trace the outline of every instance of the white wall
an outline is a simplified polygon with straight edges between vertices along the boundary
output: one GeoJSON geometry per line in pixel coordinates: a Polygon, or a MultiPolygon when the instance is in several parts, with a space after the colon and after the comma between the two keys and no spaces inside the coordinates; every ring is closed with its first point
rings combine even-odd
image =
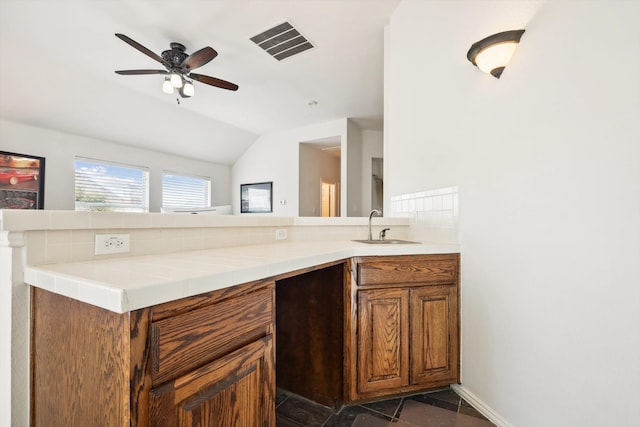
{"type": "Polygon", "coordinates": [[[299,216],[321,216],[322,210],[322,202],[321,182],[334,182],[339,184],[341,179],[340,172],[341,158],[327,153],[309,144],[299,144],[299,216]]]}
{"type": "Polygon", "coordinates": [[[347,119],[339,119],[334,121],[266,134],[258,138],[255,142],[232,167],[232,198],[234,209],[234,214],[240,214],[240,185],[244,183],[266,182],[273,181],[273,215],[280,216],[298,216],[299,143],[319,139],[336,136],[340,137],[344,144],[346,137],[347,119]],[[281,199],[287,202],[280,205],[281,199]]]}
{"type": "MultiPolygon", "coordinates": [[[[526,27],[518,52],[499,80],[481,73],[464,58],[469,45],[490,32],[471,40],[461,39],[463,17],[483,17],[482,8],[493,2],[430,2],[403,0],[392,17],[389,30],[387,106],[385,121],[385,208],[393,195],[452,185],[460,185],[460,240],[462,251],[462,388],[488,407],[501,424],[521,427],[588,426],[636,426],[640,417],[640,223],[640,49],[640,1],[547,1],[526,27]],[[424,45],[433,45],[436,39],[439,45],[424,55],[424,45]]],[[[501,2],[505,10],[519,2],[501,2]]],[[[498,27],[493,32],[512,28],[498,27]]]]}
{"type": "Polygon", "coordinates": [[[342,196],[342,204],[343,208],[342,212],[345,212],[344,206],[346,209],[346,215],[357,217],[366,215],[363,211],[362,202],[363,182],[362,184],[363,154],[363,146],[362,129],[351,120],[347,121],[347,145],[344,151],[346,160],[343,164],[342,176],[346,177],[346,190],[342,196]]]}
{"type": "MultiPolygon", "coordinates": [[[[363,129],[362,134],[362,175],[361,179],[362,185],[362,209],[363,215],[368,215],[372,205],[372,163],[372,158],[383,158],[383,135],[382,131],[370,130],[363,129]]],[[[378,174],[382,176],[382,172],[378,174]]]]}
{"type": "MultiPolygon", "coordinates": [[[[235,215],[239,213],[240,196],[239,192],[240,184],[273,181],[274,216],[296,216],[305,214],[299,212],[299,143],[337,137],[341,140],[341,216],[365,216],[368,212],[368,205],[363,205],[363,191],[370,192],[369,188],[363,180],[365,155],[377,156],[383,152],[381,148],[365,148],[365,145],[375,146],[381,144],[382,132],[361,129],[356,123],[348,119],[338,119],[333,121],[280,131],[260,136],[257,140],[232,167],[232,196],[235,215]],[[280,204],[281,199],[286,201],[285,205],[280,204]]],[[[368,162],[370,171],[370,158],[368,162]]]]}
{"type": "Polygon", "coordinates": [[[151,212],[159,212],[162,199],[162,174],[163,170],[210,177],[212,181],[212,205],[223,205],[231,203],[230,185],[231,167],[176,156],[168,154],[134,148],[128,146],[82,136],[0,120],[0,150],[45,157],[45,209],[68,210],[75,210],[74,171],[74,161],[76,156],[149,167],[150,174],[150,189],[149,200],[151,212]]]}

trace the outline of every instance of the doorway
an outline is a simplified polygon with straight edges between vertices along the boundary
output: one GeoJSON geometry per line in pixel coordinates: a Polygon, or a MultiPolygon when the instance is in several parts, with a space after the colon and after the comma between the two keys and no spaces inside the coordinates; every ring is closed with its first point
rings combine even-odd
{"type": "Polygon", "coordinates": [[[321,217],[335,217],[339,216],[340,209],[339,208],[339,184],[334,182],[328,182],[322,179],[321,186],[321,217]]]}
{"type": "Polygon", "coordinates": [[[325,141],[299,142],[299,200],[298,215],[318,217],[327,216],[340,216],[341,168],[341,158],[340,141],[333,138],[325,141]]]}

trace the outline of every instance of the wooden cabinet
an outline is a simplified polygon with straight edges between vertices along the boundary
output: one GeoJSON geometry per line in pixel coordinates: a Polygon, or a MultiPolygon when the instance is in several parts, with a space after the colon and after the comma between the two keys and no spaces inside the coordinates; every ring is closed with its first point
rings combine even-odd
{"type": "Polygon", "coordinates": [[[459,382],[459,340],[458,271],[459,259],[457,254],[384,257],[363,257],[354,259],[349,294],[351,310],[347,314],[348,327],[346,341],[353,348],[347,352],[350,358],[347,368],[347,378],[351,378],[347,388],[348,399],[353,401],[393,394],[427,389],[459,382]]]}
{"type": "Polygon", "coordinates": [[[207,426],[216,427],[241,426],[253,427],[271,425],[273,398],[271,375],[273,368],[272,356],[273,350],[273,340],[271,336],[267,336],[218,359],[203,367],[157,388],[152,389],[150,393],[150,425],[160,427],[184,427],[207,426]]]}
{"type": "Polygon", "coordinates": [[[437,286],[430,286],[411,288],[411,341],[410,348],[411,370],[411,384],[417,385],[436,386],[459,382],[458,291],[457,286],[451,285],[437,286]]]}
{"type": "Polygon", "coordinates": [[[131,427],[162,426],[275,426],[276,353],[279,385],[327,405],[338,407],[345,403],[438,387],[459,382],[459,255],[433,255],[361,257],[335,261],[268,279],[239,285],[126,313],[120,314],[32,287],[31,316],[31,426],[84,426],[131,427]],[[276,340],[276,287],[278,311],[276,340]]]}
{"type": "Polygon", "coordinates": [[[78,425],[105,426],[275,426],[274,281],[258,281],[122,314],[115,313],[36,288],[32,290],[32,358],[31,425],[48,427],[78,425]]]}
{"type": "Polygon", "coordinates": [[[380,390],[397,388],[409,385],[409,354],[408,350],[409,334],[409,289],[393,288],[391,289],[377,289],[358,292],[358,323],[357,358],[358,374],[357,382],[359,392],[364,393],[380,390]]]}

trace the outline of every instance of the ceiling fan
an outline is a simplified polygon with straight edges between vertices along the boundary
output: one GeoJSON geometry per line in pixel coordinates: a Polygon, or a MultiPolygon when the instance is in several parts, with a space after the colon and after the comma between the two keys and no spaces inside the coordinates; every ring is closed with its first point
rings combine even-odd
{"type": "Polygon", "coordinates": [[[221,79],[191,72],[194,69],[205,65],[217,56],[217,52],[212,48],[207,46],[191,54],[187,54],[185,46],[176,42],[170,43],[170,49],[164,51],[158,55],[124,34],[116,33],[117,37],[151,58],[162,64],[167,70],[154,70],[150,69],[134,70],[120,70],[114,72],[121,75],[135,75],[158,74],[167,75],[161,89],[166,93],[172,94],[175,87],[181,97],[186,98],[195,95],[192,80],[220,88],[234,91],[238,90],[238,85],[221,79]]]}

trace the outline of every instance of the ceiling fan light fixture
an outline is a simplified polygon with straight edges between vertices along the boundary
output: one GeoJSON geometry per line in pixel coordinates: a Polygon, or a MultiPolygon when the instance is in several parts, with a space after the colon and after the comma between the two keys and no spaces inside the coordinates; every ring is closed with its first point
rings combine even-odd
{"type": "Polygon", "coordinates": [[[183,86],[182,91],[183,96],[187,97],[191,97],[194,96],[195,90],[194,86],[191,82],[187,81],[186,80],[183,86]]]}
{"type": "Polygon", "coordinates": [[[170,81],[174,88],[181,88],[183,85],[183,77],[179,74],[175,73],[171,73],[170,76],[170,81]]]}
{"type": "Polygon", "coordinates": [[[170,49],[162,52],[162,56],[156,54],[136,41],[121,33],[115,33],[117,37],[137,50],[163,65],[166,70],[151,69],[133,70],[120,70],[115,72],[121,75],[155,75],[160,74],[165,76],[162,86],[163,93],[174,94],[174,89],[178,89],[178,94],[183,97],[193,97],[195,90],[193,80],[208,85],[232,91],[238,90],[238,85],[221,79],[191,72],[192,70],[208,63],[218,55],[214,49],[208,46],[201,49],[191,54],[187,54],[185,46],[176,42],[170,43],[170,49]]]}
{"type": "Polygon", "coordinates": [[[168,77],[164,79],[162,86],[162,91],[167,94],[172,94],[174,90],[173,86],[169,77],[168,77]]]}
{"type": "Polygon", "coordinates": [[[468,60],[484,72],[492,75],[499,79],[505,67],[515,52],[521,37],[525,30],[512,30],[495,34],[485,38],[473,44],[467,53],[468,60]]]}

